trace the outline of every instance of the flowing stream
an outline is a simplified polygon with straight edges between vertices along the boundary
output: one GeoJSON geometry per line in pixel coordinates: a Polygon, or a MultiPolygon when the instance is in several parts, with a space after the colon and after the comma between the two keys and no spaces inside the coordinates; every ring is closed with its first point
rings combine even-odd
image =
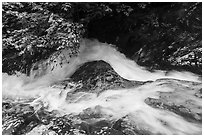
{"type": "MultiPolygon", "coordinates": [[[[159,70],[154,72],[148,72],[145,68],[138,65],[132,60],[126,58],[124,54],[118,52],[114,45],[109,45],[105,43],[101,43],[95,40],[95,41],[84,39],[81,43],[79,55],[70,59],[70,64],[64,64],[63,67],[57,67],[51,72],[49,66],[43,71],[45,71],[42,76],[32,77],[37,74],[39,70],[33,71],[29,77],[23,74],[18,74],[10,76],[4,73],[2,75],[2,91],[3,100],[12,100],[13,102],[17,102],[31,99],[35,100],[29,103],[37,110],[41,107],[45,107],[49,111],[58,111],[58,115],[73,114],[78,114],[87,108],[92,108],[100,106],[101,113],[105,114],[106,118],[115,120],[127,116],[130,120],[132,124],[141,129],[149,131],[154,134],[202,134],[202,128],[201,124],[187,121],[182,117],[172,112],[165,110],[153,108],[143,101],[147,98],[153,98],[158,99],[160,95],[160,92],[166,93],[175,92],[175,87],[166,86],[166,85],[160,86],[165,82],[157,80],[163,78],[191,81],[201,83],[198,76],[189,72],[182,72],[172,71],[167,73],[159,70]],[[153,81],[155,82],[145,84],[141,86],[127,89],[113,90],[107,90],[100,94],[99,96],[93,93],[79,93],[72,97],[67,97],[67,93],[72,92],[73,88],[68,88],[62,91],[60,88],[52,87],[53,83],[69,78],[76,70],[81,65],[86,62],[93,61],[96,60],[102,60],[110,64],[115,71],[124,79],[138,81],[153,81]]],[[[192,96],[191,90],[186,90],[186,93],[181,93],[181,100],[189,99],[193,100],[196,105],[202,106],[202,99],[192,96]]]]}

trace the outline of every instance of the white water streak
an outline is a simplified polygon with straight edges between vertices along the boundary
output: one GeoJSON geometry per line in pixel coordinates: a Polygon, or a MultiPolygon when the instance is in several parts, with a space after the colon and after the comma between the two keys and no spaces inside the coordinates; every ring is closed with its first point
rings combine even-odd
{"type": "Polygon", "coordinates": [[[99,96],[93,93],[77,93],[72,97],[67,99],[67,93],[75,89],[69,89],[63,90],[50,87],[51,84],[58,81],[71,76],[77,68],[85,62],[97,60],[103,60],[109,63],[120,76],[126,79],[140,81],[155,80],[161,78],[171,78],[190,81],[198,81],[198,77],[192,73],[186,72],[170,72],[167,77],[163,71],[157,71],[152,73],[137,65],[134,61],[127,59],[124,55],[119,52],[112,46],[97,41],[83,40],[80,47],[80,55],[72,59],[69,64],[65,64],[62,68],[57,68],[51,73],[47,67],[47,73],[40,77],[33,79],[24,75],[18,75],[10,76],[6,74],[2,74],[3,97],[4,99],[8,98],[16,100],[20,98],[26,99],[31,98],[38,98],[30,104],[34,106],[38,109],[40,103],[50,111],[56,110],[61,114],[79,113],[88,108],[98,106],[102,107],[102,111],[108,115],[113,119],[118,119],[125,116],[129,116],[129,118],[134,125],[150,131],[155,134],[161,133],[162,134],[201,134],[201,126],[196,124],[190,123],[186,121],[181,117],[171,112],[155,109],[145,104],[144,100],[149,97],[158,98],[159,94],[158,91],[167,92],[172,92],[170,88],[158,86],[155,83],[151,84],[147,84],[137,88],[118,90],[108,90],[104,92],[99,96]],[[166,121],[167,125],[161,124],[166,121]]]}

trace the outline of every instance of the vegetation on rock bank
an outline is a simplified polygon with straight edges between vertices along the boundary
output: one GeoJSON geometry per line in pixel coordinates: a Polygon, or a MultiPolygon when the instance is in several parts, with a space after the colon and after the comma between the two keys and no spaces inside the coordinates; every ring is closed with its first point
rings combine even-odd
{"type": "Polygon", "coordinates": [[[11,74],[15,73],[15,71],[20,71],[28,74],[33,63],[49,57],[54,52],[66,48],[70,48],[78,53],[79,41],[80,37],[96,38],[100,41],[117,45],[120,51],[130,58],[135,60],[138,64],[146,66],[152,69],[167,69],[174,68],[186,69],[201,74],[202,58],[202,3],[153,3],[149,2],[145,3],[141,2],[137,3],[120,3],[116,2],[104,3],[67,3],[62,2],[58,3],[49,2],[4,2],[2,5],[2,19],[3,63],[3,72],[11,74]]]}

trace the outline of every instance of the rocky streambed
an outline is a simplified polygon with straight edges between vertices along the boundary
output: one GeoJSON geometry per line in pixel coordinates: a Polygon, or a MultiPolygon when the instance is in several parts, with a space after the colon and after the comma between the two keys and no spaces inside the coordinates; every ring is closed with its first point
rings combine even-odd
{"type": "MultiPolygon", "coordinates": [[[[26,100],[15,101],[11,99],[3,99],[2,110],[2,134],[6,135],[33,134],[50,135],[48,134],[61,135],[69,134],[72,135],[79,134],[102,135],[128,135],[167,134],[167,132],[156,130],[149,125],[154,124],[150,122],[144,126],[139,118],[139,112],[143,109],[152,108],[155,112],[158,111],[162,113],[170,114],[175,117],[183,120],[190,124],[195,125],[199,129],[192,133],[181,129],[177,129],[171,134],[201,134],[202,130],[202,83],[196,82],[173,79],[158,79],[155,81],[148,81],[144,82],[127,80],[119,76],[109,64],[103,61],[94,61],[85,63],[79,67],[71,77],[53,84],[51,88],[59,89],[61,92],[59,96],[65,92],[65,97],[66,95],[65,101],[67,105],[72,104],[74,105],[78,103],[85,106],[76,113],[59,114],[59,111],[54,109],[51,111],[44,106],[43,105],[36,110],[36,107],[31,104],[36,99],[33,98],[26,100]],[[138,92],[142,95],[146,92],[150,92],[152,86],[156,87],[157,91],[142,98],[137,98],[138,92]],[[119,109],[111,110],[117,102],[124,112],[119,112],[117,113],[121,113],[117,116],[113,115],[117,112],[111,112],[119,109]],[[125,106],[126,102],[125,101],[123,106],[123,101],[130,99],[126,95],[131,95],[130,100],[135,98],[135,104],[133,100],[129,106],[125,106]],[[137,107],[137,99],[141,99],[145,105],[144,107],[137,107]],[[89,105],[89,102],[94,102],[94,98],[99,98],[98,104],[93,105],[89,105]],[[105,105],[112,102],[113,106],[105,105]],[[109,95],[109,92],[114,92],[114,94],[109,95]],[[68,93],[64,91],[71,89],[68,93]],[[100,104],[101,100],[105,102],[100,104]],[[131,92],[127,94],[124,92],[131,92]],[[124,99],[123,95],[127,97],[124,99]],[[115,104],[113,103],[117,100],[115,104]]],[[[157,120],[162,127],[168,128],[172,128],[168,122],[161,118],[157,120]]],[[[149,111],[151,114],[151,109],[149,111]]]]}

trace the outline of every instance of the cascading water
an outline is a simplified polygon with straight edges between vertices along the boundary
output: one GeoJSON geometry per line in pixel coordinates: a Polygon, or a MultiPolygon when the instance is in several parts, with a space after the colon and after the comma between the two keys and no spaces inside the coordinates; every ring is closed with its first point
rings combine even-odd
{"type": "Polygon", "coordinates": [[[70,59],[68,64],[65,64],[61,67],[56,67],[54,70],[50,71],[50,66],[45,66],[44,73],[39,73],[40,69],[32,71],[30,78],[22,74],[14,75],[10,76],[6,74],[2,74],[2,81],[3,100],[9,100],[13,102],[21,102],[25,101],[29,103],[37,111],[43,107],[45,109],[50,112],[57,111],[57,115],[60,116],[71,114],[75,115],[79,114],[88,108],[98,108],[103,115],[103,118],[112,121],[125,117],[129,119],[129,124],[136,128],[151,134],[202,134],[202,128],[201,123],[190,122],[179,115],[167,109],[160,109],[152,107],[145,102],[148,98],[158,99],[162,97],[166,99],[164,95],[169,94],[169,98],[171,97],[173,101],[181,103],[191,100],[195,106],[202,108],[202,99],[193,96],[193,92],[199,90],[201,87],[201,82],[197,75],[187,72],[169,72],[167,76],[165,71],[150,72],[139,66],[133,61],[126,58],[122,53],[118,52],[114,46],[99,42],[95,40],[95,41],[84,39],[81,43],[79,55],[70,59]],[[55,83],[69,78],[80,66],[86,62],[94,61],[96,60],[102,60],[110,64],[113,69],[122,77],[125,79],[133,81],[155,81],[140,86],[126,89],[110,90],[103,91],[100,95],[93,93],[82,92],[76,93],[72,96],[67,95],[77,89],[79,85],[75,84],[65,89],[52,86],[55,83]],[[184,87],[183,91],[177,91],[179,87],[184,87]],[[191,87],[192,83],[198,83],[197,86],[191,87]],[[32,99],[31,102],[26,101],[32,99]]]}

